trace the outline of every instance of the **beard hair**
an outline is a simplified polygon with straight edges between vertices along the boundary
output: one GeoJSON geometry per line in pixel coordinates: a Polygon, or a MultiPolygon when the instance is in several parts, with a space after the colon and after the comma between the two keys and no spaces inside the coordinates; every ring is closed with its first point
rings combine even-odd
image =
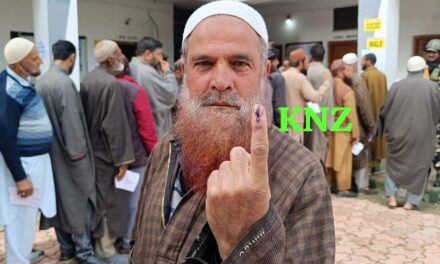
{"type": "Polygon", "coordinates": [[[32,70],[32,66],[27,63],[23,61],[21,62],[20,63],[20,64],[25,72],[30,76],[33,77],[38,77],[41,73],[41,71],[39,67],[34,71],[32,70]]]}
{"type": "MultiPolygon", "coordinates": [[[[221,91],[214,89],[209,90],[199,98],[195,99],[191,98],[187,85],[186,76],[184,76],[182,84],[182,90],[178,97],[177,106],[177,110],[173,130],[180,144],[180,156],[182,160],[183,175],[186,184],[189,188],[193,188],[196,192],[205,193],[208,178],[212,171],[217,170],[222,162],[230,159],[230,152],[233,147],[241,146],[250,154],[251,131],[251,119],[253,106],[258,103],[266,106],[264,98],[264,91],[266,84],[264,80],[261,81],[258,94],[250,99],[245,99],[232,90],[221,91]],[[227,103],[237,108],[225,109],[208,106],[215,102],[220,102],[227,103]]],[[[270,119],[268,116],[268,125],[270,119]]]]}
{"type": "Polygon", "coordinates": [[[117,58],[113,57],[112,57],[114,62],[111,68],[111,71],[116,73],[120,73],[123,72],[125,67],[124,62],[119,61],[117,58]]]}
{"type": "Polygon", "coordinates": [[[344,82],[344,83],[353,88],[353,81],[350,77],[344,76],[343,80],[344,82]]]}

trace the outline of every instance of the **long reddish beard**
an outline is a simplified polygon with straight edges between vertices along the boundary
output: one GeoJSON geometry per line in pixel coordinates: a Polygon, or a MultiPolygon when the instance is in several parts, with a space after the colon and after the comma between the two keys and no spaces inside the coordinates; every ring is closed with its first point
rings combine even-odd
{"type": "MultiPolygon", "coordinates": [[[[240,146],[250,152],[251,130],[251,123],[250,121],[252,108],[254,104],[259,103],[265,105],[264,100],[260,100],[260,95],[257,95],[248,101],[230,90],[222,91],[214,90],[210,90],[201,97],[195,100],[191,98],[184,78],[182,86],[182,91],[178,98],[176,118],[173,128],[181,147],[180,157],[182,158],[183,168],[183,173],[186,185],[198,192],[205,193],[206,189],[207,180],[211,172],[219,168],[220,164],[224,161],[229,160],[229,155],[232,148],[236,146],[240,146]],[[234,108],[224,108],[211,107],[208,105],[218,102],[226,103],[234,108]]],[[[264,89],[264,83],[263,81],[260,90],[264,89]]]]}

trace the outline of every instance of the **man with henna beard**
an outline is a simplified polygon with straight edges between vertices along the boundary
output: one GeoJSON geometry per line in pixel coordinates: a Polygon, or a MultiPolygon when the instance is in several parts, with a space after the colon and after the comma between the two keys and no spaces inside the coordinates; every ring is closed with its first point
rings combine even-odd
{"type": "Polygon", "coordinates": [[[330,194],[321,165],[315,157],[299,143],[270,125],[270,117],[262,104],[266,101],[262,94],[270,68],[267,58],[268,42],[267,30],[263,19],[259,13],[244,3],[233,1],[215,1],[202,6],[191,15],[185,27],[182,46],[184,77],[174,127],[158,143],[149,158],[134,233],[134,247],[131,254],[131,263],[334,263],[335,252],[334,229],[330,194]]]}

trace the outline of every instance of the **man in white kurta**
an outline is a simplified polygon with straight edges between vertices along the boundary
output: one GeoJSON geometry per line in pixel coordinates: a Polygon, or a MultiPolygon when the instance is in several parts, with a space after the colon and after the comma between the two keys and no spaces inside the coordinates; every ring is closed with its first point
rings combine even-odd
{"type": "Polygon", "coordinates": [[[0,142],[0,224],[5,226],[6,264],[28,264],[35,234],[38,209],[47,217],[53,217],[56,213],[54,186],[51,163],[49,153],[53,135],[51,124],[41,98],[37,95],[34,86],[26,79],[30,76],[37,77],[40,73],[39,67],[42,62],[35,45],[26,39],[14,38],[7,43],[4,50],[5,58],[8,64],[8,68],[0,73],[0,129],[1,133],[0,142]],[[27,202],[27,205],[19,205],[10,197],[16,197],[16,201],[27,202]],[[35,201],[31,206],[30,201],[35,201]]]}

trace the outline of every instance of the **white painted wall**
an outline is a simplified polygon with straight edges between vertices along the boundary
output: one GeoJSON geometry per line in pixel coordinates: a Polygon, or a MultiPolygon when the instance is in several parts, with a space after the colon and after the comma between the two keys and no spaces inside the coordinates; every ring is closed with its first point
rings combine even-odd
{"type": "MultiPolygon", "coordinates": [[[[157,33],[153,22],[148,16],[149,11],[158,28],[159,40],[164,44],[164,50],[169,56],[169,61],[174,61],[173,26],[173,8],[172,4],[166,3],[156,3],[152,1],[134,0],[129,1],[119,0],[78,0],[79,31],[79,35],[87,37],[88,69],[90,70],[94,68],[95,64],[93,52],[93,48],[96,40],[107,39],[136,42],[146,35],[150,36],[157,37],[157,33]],[[127,18],[131,18],[131,22],[128,26],[123,23],[127,18]]],[[[2,53],[4,46],[10,37],[10,31],[33,32],[32,1],[26,0],[1,0],[0,5],[0,68],[4,68],[6,64],[2,53]]]]}
{"type": "MultiPolygon", "coordinates": [[[[329,41],[345,40],[352,40],[357,38],[357,30],[353,30],[333,31],[333,9],[337,7],[344,7],[357,5],[357,0],[334,0],[330,1],[314,0],[309,0],[303,2],[279,5],[275,6],[261,6],[257,7],[258,11],[262,14],[266,22],[268,28],[270,40],[277,44],[283,44],[283,48],[286,43],[300,42],[323,41],[324,47],[327,47],[329,41]],[[288,13],[294,21],[294,25],[290,27],[285,24],[285,20],[288,13]]],[[[323,63],[327,64],[327,57],[323,63]]]]}
{"type": "Polygon", "coordinates": [[[0,69],[2,70],[6,67],[6,63],[4,59],[3,51],[6,43],[10,38],[10,31],[33,32],[33,20],[32,5],[32,1],[26,0],[1,0],[0,5],[0,69]]]}
{"type": "Polygon", "coordinates": [[[79,0],[79,35],[87,37],[89,60],[89,70],[93,68],[94,64],[93,48],[96,40],[107,38],[117,40],[136,42],[145,36],[150,36],[157,37],[156,30],[154,24],[148,16],[148,12],[150,11],[151,16],[156,23],[159,29],[159,40],[164,44],[164,50],[170,57],[169,61],[174,62],[173,25],[173,8],[172,4],[164,3],[156,3],[144,1],[104,0],[79,0]],[[129,26],[125,25],[124,22],[128,18],[132,18],[129,26]]]}

